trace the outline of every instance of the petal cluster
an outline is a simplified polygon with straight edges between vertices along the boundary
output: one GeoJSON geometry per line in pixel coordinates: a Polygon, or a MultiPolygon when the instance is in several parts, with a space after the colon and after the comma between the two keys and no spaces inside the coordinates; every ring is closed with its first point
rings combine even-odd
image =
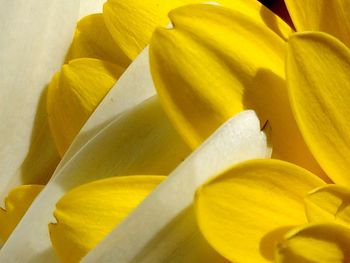
{"type": "MultiPolygon", "coordinates": [[[[109,0],[102,6],[99,0],[95,4],[74,0],[69,5],[53,0],[51,4],[35,5],[39,9],[33,23],[38,29],[45,20],[48,27],[64,15],[65,7],[70,16],[64,36],[73,35],[69,41],[55,42],[57,36],[45,30],[42,38],[27,37],[35,56],[26,56],[32,63],[39,62],[41,67],[23,71],[22,82],[13,81],[15,69],[6,55],[0,62],[9,64],[8,74],[0,68],[0,73],[8,89],[0,88],[0,96],[9,95],[9,101],[25,102],[22,109],[11,113],[6,102],[0,132],[8,137],[14,151],[7,146],[0,148],[0,164],[6,164],[7,175],[0,179],[0,197],[8,195],[0,215],[0,237],[5,242],[0,252],[1,262],[136,262],[326,262],[337,263],[350,261],[350,178],[348,173],[350,149],[349,133],[350,63],[350,6],[345,0],[327,1],[285,1],[294,27],[289,25],[266,7],[253,0],[220,0],[216,3],[201,3],[195,0],[133,0],[129,1],[109,0]],[[23,100],[16,92],[26,81],[35,87],[34,93],[23,100]],[[52,66],[45,70],[45,56],[60,46],[62,50],[53,59],[52,66]],[[73,27],[80,4],[80,13],[88,14],[73,27]],[[43,51],[33,48],[34,41],[42,45],[43,51]],[[94,14],[86,13],[91,9],[104,11],[94,14]],[[55,15],[50,17],[42,11],[47,9],[55,15]],[[19,118],[24,124],[18,125],[12,118],[19,118]],[[11,129],[21,134],[11,135],[11,129]]],[[[28,16],[35,14],[34,8],[24,2],[19,11],[28,16]]],[[[0,46],[14,54],[9,42],[0,40],[0,46]]],[[[0,3],[11,15],[15,6],[0,3]]],[[[21,26],[18,19],[12,19],[14,28],[21,26]]]]}

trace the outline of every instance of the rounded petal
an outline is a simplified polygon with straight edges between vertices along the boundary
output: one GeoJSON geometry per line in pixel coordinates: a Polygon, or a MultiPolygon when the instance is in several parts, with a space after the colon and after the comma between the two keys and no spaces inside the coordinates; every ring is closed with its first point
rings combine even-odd
{"type": "MultiPolygon", "coordinates": [[[[204,1],[196,0],[174,0],[170,1],[154,0],[130,0],[126,1],[120,0],[108,0],[103,9],[103,14],[107,27],[111,33],[116,43],[118,43],[123,51],[127,54],[129,58],[133,60],[149,42],[153,32],[157,26],[166,26],[170,22],[167,16],[169,11],[178,7],[190,4],[201,3],[204,1]]],[[[239,10],[245,13],[254,19],[259,21],[276,32],[281,38],[286,38],[292,30],[280,19],[265,7],[253,0],[238,0],[234,1],[228,0],[218,0],[217,2],[225,6],[239,10]]]]}
{"type": "MultiPolygon", "coordinates": [[[[26,215],[9,239],[0,250],[0,262],[15,263],[20,258],[24,260],[30,260],[36,263],[43,263],[55,261],[57,257],[52,247],[48,233],[47,224],[53,222],[52,213],[58,200],[67,192],[77,186],[100,179],[113,176],[122,176],[140,174],[146,175],[163,174],[168,174],[186,158],[190,151],[170,124],[162,110],[155,96],[141,104],[123,112],[100,131],[91,139],[59,169],[55,173],[42,192],[34,202],[26,215]]],[[[253,131],[247,130],[247,124],[240,130],[243,138],[248,137],[252,140],[251,145],[245,140],[237,142],[240,158],[246,158],[254,154],[267,154],[266,143],[266,137],[255,124],[253,131]]],[[[224,159],[225,164],[228,160],[239,158],[233,154],[224,159]]],[[[234,148],[234,152],[238,150],[231,143],[224,146],[234,148]]],[[[220,165],[220,162],[215,162],[215,165],[220,165]]],[[[254,123],[258,122],[254,117],[254,123]]],[[[235,133],[229,135],[234,137],[235,133]]]]}
{"type": "Polygon", "coordinates": [[[56,205],[56,209],[54,213],[57,223],[49,225],[50,237],[54,248],[61,261],[69,263],[77,262],[115,227],[164,179],[164,176],[121,176],[97,181],[83,185],[73,189],[62,197],[56,205]]]}
{"type": "Polygon", "coordinates": [[[196,189],[213,176],[242,161],[255,158],[270,158],[270,151],[266,136],[260,129],[259,121],[254,111],[244,111],[231,119],[221,127],[204,143],[178,166],[158,188],[138,206],[132,214],[127,217],[125,221],[84,258],[83,263],[108,262],[138,262],[139,258],[143,263],[163,262],[165,261],[174,263],[185,262],[222,262],[216,251],[208,244],[201,234],[194,216],[193,197],[196,189]],[[146,232],[145,225],[148,227],[146,232]]]}
{"type": "Polygon", "coordinates": [[[302,1],[286,0],[286,4],[294,24],[298,31],[305,31],[309,30],[314,31],[321,31],[326,32],[336,37],[344,42],[345,44],[350,45],[350,21],[349,17],[350,9],[350,2],[347,0],[306,0],[302,1]]]}
{"type": "Polygon", "coordinates": [[[121,48],[132,61],[136,57],[149,42],[153,31],[157,25],[165,25],[168,23],[167,12],[171,9],[180,5],[182,1],[177,0],[169,1],[152,0],[148,1],[140,0],[130,0],[126,1],[122,0],[108,0],[105,4],[103,10],[103,14],[105,21],[107,27],[115,41],[119,44],[121,48]]]}
{"type": "Polygon", "coordinates": [[[305,199],[306,209],[306,214],[310,222],[316,222],[335,221],[348,227],[350,227],[350,189],[336,185],[328,185],[323,187],[315,189],[309,193],[305,199]]]}
{"type": "Polygon", "coordinates": [[[83,18],[78,22],[77,26],[71,46],[68,54],[66,60],[68,62],[73,59],[80,58],[95,58],[107,61],[114,63],[123,67],[127,67],[131,62],[131,61],[114,41],[107,28],[106,27],[102,14],[93,14],[83,18]]]}
{"type": "Polygon", "coordinates": [[[290,101],[299,127],[306,142],[315,158],[330,178],[338,184],[350,185],[349,167],[350,143],[350,52],[346,46],[336,39],[327,34],[316,32],[294,34],[290,39],[288,46],[287,71],[287,80],[290,97],[290,101]]]}
{"type": "Polygon", "coordinates": [[[208,182],[197,191],[195,201],[196,211],[199,227],[207,240],[221,255],[234,262],[246,262],[248,254],[250,262],[269,262],[273,259],[274,247],[277,243],[290,228],[307,222],[304,210],[304,197],[310,190],[323,184],[317,176],[299,167],[289,163],[270,159],[249,161],[239,164],[208,182]]]}
{"type": "Polygon", "coordinates": [[[56,74],[53,78],[48,91],[47,108],[50,127],[57,147],[60,154],[63,155],[81,128],[100,102],[122,73],[124,69],[114,64],[100,60],[88,58],[82,58],[71,61],[63,66],[61,72],[56,74]]]}
{"type": "Polygon", "coordinates": [[[0,209],[0,237],[2,241],[6,241],[12,232],[20,221],[27,210],[33,201],[40,192],[45,186],[39,185],[22,185],[11,190],[5,200],[5,209],[0,209]]]}
{"type": "Polygon", "coordinates": [[[174,25],[173,29],[158,28],[153,35],[150,47],[150,55],[151,71],[161,102],[171,121],[192,148],[196,147],[218,127],[230,117],[245,109],[253,109],[257,112],[262,124],[268,120],[272,130],[273,157],[296,163],[321,175],[320,169],[309,152],[298,129],[290,108],[284,78],[284,65],[285,41],[271,30],[262,22],[238,11],[218,6],[204,5],[191,5],[174,10],[169,14],[174,25]]]}
{"type": "Polygon", "coordinates": [[[282,263],[339,263],[348,262],[350,258],[350,253],[349,249],[350,245],[350,229],[341,225],[333,224],[318,224],[316,225],[309,225],[295,229],[286,235],[284,241],[277,246],[275,262],[282,263]]]}

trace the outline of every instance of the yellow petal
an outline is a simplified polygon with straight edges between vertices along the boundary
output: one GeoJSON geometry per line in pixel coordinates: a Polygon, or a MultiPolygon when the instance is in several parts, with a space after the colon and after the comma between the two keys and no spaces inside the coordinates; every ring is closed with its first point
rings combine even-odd
{"type": "MultiPolygon", "coordinates": [[[[80,149],[58,170],[40,195],[32,205],[25,218],[17,228],[0,252],[0,262],[13,262],[19,257],[29,259],[37,263],[53,262],[56,257],[48,235],[47,223],[52,222],[52,212],[58,200],[68,191],[82,184],[108,177],[141,174],[145,175],[160,174],[168,174],[186,158],[190,151],[169,122],[155,96],[137,106],[122,113],[101,130],[80,149]],[[26,246],[30,242],[30,247],[26,246]]],[[[250,151],[266,153],[266,138],[260,130],[258,125],[254,125],[254,132],[258,132],[261,137],[255,139],[252,144],[245,147],[241,146],[240,154],[244,156],[249,155],[250,151]]],[[[254,138],[251,131],[241,137],[250,136],[254,138]]],[[[247,133],[246,125],[239,133],[247,133]]],[[[236,158],[230,155],[226,158],[236,158]]],[[[229,136],[234,136],[232,131],[229,136]]]]}
{"type": "Polygon", "coordinates": [[[82,58],[71,61],[63,66],[61,72],[55,75],[49,87],[47,105],[48,114],[50,127],[57,147],[61,157],[65,152],[82,126],[101,101],[123,71],[123,68],[105,61],[87,58],[82,58]]]}
{"type": "Polygon", "coordinates": [[[131,62],[131,61],[114,41],[107,28],[104,22],[102,14],[94,14],[85,17],[78,22],[77,26],[71,46],[68,54],[66,60],[69,61],[73,59],[80,58],[95,58],[111,62],[119,65],[123,67],[127,67],[131,62]]]}
{"type": "Polygon", "coordinates": [[[39,185],[23,185],[12,189],[5,200],[5,209],[0,209],[0,237],[2,241],[6,241],[21,219],[35,198],[45,186],[39,185]]]}
{"type": "Polygon", "coordinates": [[[287,234],[283,243],[279,244],[276,251],[276,262],[281,263],[338,263],[349,262],[350,258],[350,229],[336,224],[319,224],[315,225],[310,225],[293,230],[287,234]]]}
{"type": "Polygon", "coordinates": [[[257,158],[270,158],[270,151],[266,136],[260,129],[259,121],[254,111],[244,111],[231,119],[221,127],[204,143],[170,174],[167,179],[128,216],[125,221],[84,258],[84,263],[107,262],[145,262],[149,263],[158,262],[222,262],[216,253],[206,243],[201,236],[196,221],[193,217],[193,199],[196,189],[214,175],[225,170],[235,164],[245,160],[257,158]],[[148,228],[145,233],[145,224],[148,228]]]}
{"type": "Polygon", "coordinates": [[[331,179],[336,183],[350,186],[349,166],[350,146],[350,110],[349,106],[350,102],[350,53],[347,47],[335,38],[323,33],[311,32],[296,34],[290,38],[288,47],[287,78],[291,104],[299,127],[308,146],[320,165],[331,179]]]}
{"type": "Polygon", "coordinates": [[[122,0],[109,0],[104,4],[103,13],[105,21],[107,27],[116,42],[132,61],[149,42],[152,32],[157,25],[167,25],[167,13],[171,8],[170,6],[176,7],[179,1],[159,1],[130,0],[126,1],[122,0]]]}
{"type": "Polygon", "coordinates": [[[161,182],[166,177],[162,176],[121,176],[97,181],[77,187],[69,192],[60,199],[56,205],[56,209],[54,213],[57,223],[49,225],[50,237],[54,248],[61,261],[69,263],[77,262],[115,227],[161,182]]]}
{"type": "Polygon", "coordinates": [[[130,65],[114,85],[113,87],[103,99],[94,112],[89,118],[77,135],[60,162],[56,172],[63,167],[66,162],[71,159],[74,154],[106,126],[117,116],[126,111],[135,107],[156,94],[149,68],[149,63],[148,48],[146,48],[130,65]]]}
{"type": "Polygon", "coordinates": [[[305,199],[306,209],[306,214],[310,222],[315,222],[334,221],[334,220],[338,223],[344,224],[345,226],[350,227],[350,190],[346,188],[340,186],[334,185],[329,185],[316,189],[309,193],[305,199]]]}
{"type": "MultiPolygon", "coordinates": [[[[109,0],[104,6],[103,13],[107,27],[111,33],[116,43],[118,43],[123,51],[127,54],[129,58],[133,60],[149,42],[154,29],[158,26],[165,26],[170,22],[167,16],[169,11],[175,8],[185,5],[204,2],[199,0],[174,0],[170,1],[154,0],[145,1],[143,0],[109,0]]],[[[284,38],[288,35],[291,30],[286,24],[266,8],[252,0],[238,0],[234,1],[228,0],[219,0],[218,2],[228,7],[234,8],[249,15],[253,18],[262,21],[275,31],[279,35],[284,38]]]]}
{"type": "Polygon", "coordinates": [[[263,24],[237,11],[217,6],[203,5],[180,7],[169,14],[176,28],[170,30],[162,28],[156,30],[151,41],[150,52],[150,59],[152,75],[160,98],[165,110],[176,127],[189,144],[195,148],[222,123],[232,116],[245,109],[254,109],[258,114],[262,123],[269,120],[272,130],[273,157],[291,161],[320,174],[320,169],[309,152],[303,140],[290,110],[284,78],[284,63],[285,41],[263,24]]]}
{"type": "Polygon", "coordinates": [[[208,182],[197,191],[195,200],[196,212],[199,226],[203,234],[211,245],[222,255],[233,262],[245,262],[249,254],[249,262],[270,262],[273,258],[274,246],[291,227],[306,223],[306,217],[304,211],[304,203],[303,199],[307,192],[323,183],[318,177],[299,167],[289,163],[270,159],[248,161],[237,165],[208,182]]]}
{"type": "Polygon", "coordinates": [[[61,66],[70,45],[76,22],[76,18],[79,10],[79,1],[75,0],[69,1],[46,1],[42,2],[29,0],[18,2],[0,1],[0,32],[4,37],[0,37],[0,130],[0,199],[3,200],[12,188],[23,183],[43,182],[49,178],[59,158],[47,127],[45,130],[46,106],[46,101],[42,103],[46,87],[53,75],[61,66]],[[39,140],[44,140],[40,145],[39,140]]]}
{"type": "Polygon", "coordinates": [[[350,45],[350,21],[349,17],[350,9],[350,4],[348,0],[306,0],[302,1],[286,0],[286,4],[294,24],[298,31],[312,30],[313,31],[321,31],[329,33],[338,38],[348,45],[350,45]]]}

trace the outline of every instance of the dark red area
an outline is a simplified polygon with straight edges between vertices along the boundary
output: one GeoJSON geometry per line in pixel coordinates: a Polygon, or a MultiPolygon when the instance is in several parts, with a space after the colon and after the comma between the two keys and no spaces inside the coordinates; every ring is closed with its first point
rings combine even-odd
{"type": "Polygon", "coordinates": [[[257,0],[260,2],[270,9],[271,10],[280,17],[291,26],[294,28],[293,24],[287,9],[285,4],[284,0],[257,0]]]}

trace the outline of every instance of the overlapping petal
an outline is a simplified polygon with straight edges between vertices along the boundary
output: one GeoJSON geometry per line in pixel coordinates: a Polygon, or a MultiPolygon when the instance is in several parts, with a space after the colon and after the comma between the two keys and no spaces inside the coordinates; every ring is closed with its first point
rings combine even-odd
{"type": "Polygon", "coordinates": [[[305,199],[306,209],[306,214],[310,222],[319,222],[334,221],[337,223],[343,224],[348,227],[350,227],[350,190],[347,188],[335,185],[329,185],[316,189],[309,193],[305,199]]]}
{"type": "Polygon", "coordinates": [[[281,263],[339,263],[348,262],[350,259],[350,253],[349,249],[350,243],[350,229],[336,224],[318,224],[314,225],[310,225],[298,228],[293,230],[287,234],[283,242],[278,247],[276,251],[276,262],[281,263]]]}
{"type": "Polygon", "coordinates": [[[60,199],[56,205],[56,209],[54,213],[57,223],[49,225],[50,235],[51,240],[57,254],[62,262],[70,263],[77,262],[115,227],[164,179],[164,176],[138,176],[123,176],[100,180],[74,188],[60,199]]]}
{"type": "Polygon", "coordinates": [[[256,160],[244,162],[237,165],[211,180],[197,190],[195,202],[198,223],[202,232],[210,244],[221,254],[233,262],[245,262],[249,254],[249,262],[270,262],[273,258],[275,245],[282,240],[283,235],[294,226],[306,223],[306,217],[304,211],[304,196],[314,188],[324,184],[318,177],[299,167],[282,161],[269,159],[265,160],[256,160]]]}
{"type": "Polygon", "coordinates": [[[326,32],[336,37],[341,40],[350,47],[350,21],[349,17],[350,9],[350,2],[346,0],[306,0],[302,1],[286,0],[286,4],[294,24],[298,31],[305,31],[309,30],[326,32]]]}
{"type": "Polygon", "coordinates": [[[81,19],[78,23],[70,49],[66,59],[68,61],[78,58],[95,58],[107,61],[119,65],[123,67],[127,67],[131,62],[131,61],[114,41],[111,35],[106,27],[102,14],[92,14],[81,19]]]}
{"type": "Polygon", "coordinates": [[[214,175],[241,161],[254,158],[269,158],[271,153],[265,133],[260,130],[258,118],[253,111],[244,111],[231,119],[221,127],[212,135],[181,164],[177,167],[161,185],[145,199],[135,211],[92,251],[82,261],[86,263],[101,262],[151,262],[222,262],[223,260],[203,238],[194,219],[193,202],[194,194],[197,188],[214,175]]]}
{"type": "Polygon", "coordinates": [[[129,110],[122,113],[101,130],[90,140],[59,169],[34,202],[22,221],[17,227],[0,252],[0,261],[9,262],[16,262],[18,257],[27,258],[38,263],[50,262],[56,258],[48,236],[47,224],[53,221],[52,216],[56,202],[68,191],[82,184],[113,176],[117,176],[141,174],[145,175],[162,174],[167,174],[183,161],[190,152],[190,150],[169,122],[166,115],[162,110],[156,97],[154,97],[129,110]],[[31,242],[31,247],[23,245],[31,242]]]}
{"type": "Polygon", "coordinates": [[[320,169],[309,152],[300,134],[289,106],[288,98],[284,80],[284,63],[285,41],[261,21],[244,14],[239,11],[218,6],[202,5],[195,5],[178,8],[170,13],[170,17],[174,25],[173,29],[158,28],[153,35],[150,47],[150,58],[152,74],[157,91],[165,110],[174,124],[189,144],[195,148],[222,123],[230,117],[244,109],[256,109],[262,123],[268,120],[272,129],[272,141],[274,149],[273,157],[284,159],[299,164],[321,175],[320,169]]]}
{"type": "Polygon", "coordinates": [[[11,188],[24,183],[43,183],[47,181],[59,160],[55,147],[45,120],[46,114],[44,99],[46,86],[55,71],[59,70],[68,49],[74,29],[80,2],[76,0],[68,1],[57,0],[41,2],[30,0],[20,0],[18,1],[0,1],[0,30],[3,37],[0,38],[0,102],[1,106],[0,115],[1,124],[0,129],[0,180],[0,199],[5,198],[11,188]]]}
{"type": "Polygon", "coordinates": [[[291,104],[299,127],[307,144],[315,158],[330,178],[338,184],[350,186],[349,166],[350,146],[350,106],[350,52],[348,48],[338,40],[324,33],[313,32],[296,34],[290,38],[288,46],[287,73],[287,80],[291,104]]]}
{"type": "Polygon", "coordinates": [[[25,213],[28,208],[36,197],[45,186],[39,185],[23,185],[18,187],[17,187],[11,191],[8,195],[5,200],[5,208],[0,210],[0,235],[1,241],[6,241],[10,235],[25,213]]]}
{"type": "MultiPolygon", "coordinates": [[[[144,1],[142,0],[131,0],[127,1],[119,0],[109,0],[104,6],[104,10],[103,14],[105,19],[106,24],[114,39],[120,46],[130,59],[134,59],[139,53],[149,42],[154,29],[158,26],[165,26],[170,22],[167,16],[169,11],[173,9],[187,4],[202,3],[202,1],[194,0],[175,0],[171,1],[153,0],[144,1]]],[[[285,23],[266,8],[255,1],[251,0],[237,0],[233,2],[229,0],[217,0],[218,3],[228,7],[233,8],[247,14],[252,18],[263,22],[268,27],[272,29],[283,38],[287,37],[291,30],[285,23]]]]}
{"type": "Polygon", "coordinates": [[[89,58],[82,58],[71,61],[63,66],[61,72],[56,74],[53,78],[48,91],[47,108],[50,127],[58,150],[62,157],[75,137],[88,118],[92,113],[113,85],[119,76],[123,73],[124,69],[117,65],[105,61],[89,58]]]}
{"type": "Polygon", "coordinates": [[[106,25],[114,39],[129,58],[133,60],[148,43],[155,27],[159,25],[165,25],[168,23],[167,12],[185,2],[180,0],[168,1],[150,0],[146,1],[142,0],[131,0],[127,1],[119,0],[109,0],[104,4],[103,13],[106,25]]]}

